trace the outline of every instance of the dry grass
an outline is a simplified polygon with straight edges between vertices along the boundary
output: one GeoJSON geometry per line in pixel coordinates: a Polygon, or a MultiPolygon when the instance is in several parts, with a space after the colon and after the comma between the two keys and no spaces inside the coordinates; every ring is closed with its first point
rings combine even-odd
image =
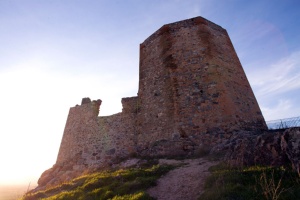
{"type": "Polygon", "coordinates": [[[206,180],[205,187],[205,191],[199,199],[204,200],[213,200],[220,199],[229,200],[233,199],[246,200],[255,199],[260,200],[264,199],[269,200],[283,200],[300,199],[300,187],[298,174],[290,168],[277,167],[261,166],[253,166],[241,168],[233,168],[223,163],[211,168],[212,175],[206,180]]]}
{"type": "Polygon", "coordinates": [[[49,200],[69,200],[74,199],[91,200],[95,199],[99,200],[104,199],[152,199],[149,195],[145,193],[146,189],[156,184],[156,180],[162,175],[166,173],[175,167],[168,166],[154,165],[150,167],[140,168],[136,168],[113,171],[100,172],[92,174],[88,174],[77,178],[65,183],[55,187],[49,188],[45,190],[34,193],[28,193],[22,197],[22,200],[34,200],[38,199],[49,200]]]}

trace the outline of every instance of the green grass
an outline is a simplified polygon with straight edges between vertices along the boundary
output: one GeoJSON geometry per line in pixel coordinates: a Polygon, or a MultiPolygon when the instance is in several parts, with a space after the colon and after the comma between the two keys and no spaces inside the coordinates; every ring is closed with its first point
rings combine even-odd
{"type": "Polygon", "coordinates": [[[164,165],[154,165],[150,167],[126,169],[122,170],[101,172],[87,175],[76,178],[69,182],[41,191],[34,193],[29,193],[22,197],[22,200],[35,200],[39,199],[46,200],[97,200],[107,199],[118,200],[128,199],[135,200],[147,200],[154,199],[144,192],[150,187],[156,185],[156,180],[162,175],[174,168],[175,167],[164,165]]]}
{"type": "Polygon", "coordinates": [[[281,167],[276,167],[258,166],[246,167],[242,169],[231,168],[223,163],[210,168],[211,176],[206,180],[205,187],[205,192],[200,196],[199,200],[250,200],[255,199],[260,200],[264,199],[281,200],[285,200],[300,199],[300,180],[298,174],[290,169],[281,167]]]}

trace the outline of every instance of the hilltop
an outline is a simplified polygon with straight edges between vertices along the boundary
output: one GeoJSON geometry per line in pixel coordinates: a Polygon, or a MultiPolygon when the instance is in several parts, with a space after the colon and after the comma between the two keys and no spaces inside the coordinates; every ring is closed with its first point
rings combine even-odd
{"type": "Polygon", "coordinates": [[[220,161],[220,155],[210,155],[202,158],[186,159],[174,160],[176,159],[156,159],[152,160],[136,159],[136,158],[124,161],[117,165],[112,170],[90,173],[76,178],[56,186],[37,191],[32,191],[22,198],[22,200],[33,200],[37,199],[46,200],[56,200],[81,199],[85,200],[102,199],[125,200],[125,199],[138,200],[149,200],[153,199],[164,200],[179,200],[183,199],[192,200],[242,199],[244,200],[253,199],[300,199],[300,178],[291,168],[264,166],[251,166],[235,168],[220,161]]]}

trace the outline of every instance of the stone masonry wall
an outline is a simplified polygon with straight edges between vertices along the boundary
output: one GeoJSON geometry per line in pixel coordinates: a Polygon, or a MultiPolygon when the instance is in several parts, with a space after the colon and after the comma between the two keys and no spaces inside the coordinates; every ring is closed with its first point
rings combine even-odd
{"type": "Polygon", "coordinates": [[[81,105],[70,108],[57,160],[53,168],[46,171],[39,180],[39,184],[44,185],[51,183],[55,184],[80,174],[86,169],[109,166],[119,159],[129,157],[134,154],[149,156],[191,155],[206,145],[211,147],[226,142],[236,131],[257,132],[267,129],[264,119],[240,62],[228,35],[225,29],[201,17],[197,17],[163,26],[140,45],[140,60],[138,97],[122,98],[123,112],[104,117],[98,117],[101,100],[92,101],[88,98],[83,98],[81,105]]]}
{"type": "MultiPolygon", "coordinates": [[[[124,103],[124,112],[105,117],[98,117],[99,109],[101,102],[101,100],[91,102],[88,98],[84,98],[82,105],[71,108],[69,114],[59,152],[56,164],[62,164],[71,160],[76,160],[76,165],[101,166],[110,165],[115,159],[120,158],[127,157],[135,152],[134,144],[135,122],[135,112],[127,112],[127,109],[132,111],[135,105],[128,105],[124,103]]],[[[127,98],[127,100],[131,99],[133,100],[136,98],[127,98]]]]}
{"type": "Polygon", "coordinates": [[[191,19],[165,25],[143,42],[140,47],[140,67],[139,98],[141,106],[138,116],[138,144],[141,149],[149,149],[152,143],[162,140],[171,141],[179,137],[188,140],[197,145],[217,143],[229,137],[234,130],[249,130],[266,129],[266,124],[246,76],[227,33],[225,29],[201,17],[191,19]]]}
{"type": "Polygon", "coordinates": [[[101,104],[101,100],[91,102],[89,98],[84,98],[81,105],[70,108],[69,114],[67,120],[63,136],[56,163],[61,163],[72,159],[75,157],[84,153],[84,149],[91,144],[90,140],[94,140],[95,134],[99,132],[98,119],[99,109],[101,104]]]}
{"type": "Polygon", "coordinates": [[[86,163],[93,165],[109,162],[115,158],[125,156],[135,152],[144,155],[157,155],[180,154],[192,151],[204,145],[211,145],[223,142],[229,138],[236,130],[266,130],[265,122],[248,81],[228,35],[225,29],[201,17],[195,18],[165,25],[153,34],[140,45],[140,70],[138,97],[122,98],[123,112],[107,117],[98,117],[98,111],[101,101],[92,102],[87,98],[83,99],[81,106],[71,108],[57,162],[64,161],[77,157],[80,163],[86,163]]]}
{"type": "Polygon", "coordinates": [[[123,110],[122,108],[122,113],[137,113],[139,111],[140,107],[138,99],[138,97],[128,97],[126,98],[122,98],[122,104],[123,110]]]}

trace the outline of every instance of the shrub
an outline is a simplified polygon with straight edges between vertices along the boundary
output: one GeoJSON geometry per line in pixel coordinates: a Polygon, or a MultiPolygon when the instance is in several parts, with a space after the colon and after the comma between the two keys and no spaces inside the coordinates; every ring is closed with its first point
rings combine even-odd
{"type": "Polygon", "coordinates": [[[218,199],[231,200],[242,200],[255,199],[259,200],[263,199],[270,200],[268,199],[275,200],[280,199],[285,200],[296,199],[300,199],[300,184],[299,177],[296,172],[295,172],[290,169],[286,169],[282,167],[254,166],[246,167],[242,169],[233,168],[223,163],[216,166],[211,167],[210,170],[213,173],[207,179],[205,183],[205,192],[198,198],[202,200],[214,200],[218,199]]]}

